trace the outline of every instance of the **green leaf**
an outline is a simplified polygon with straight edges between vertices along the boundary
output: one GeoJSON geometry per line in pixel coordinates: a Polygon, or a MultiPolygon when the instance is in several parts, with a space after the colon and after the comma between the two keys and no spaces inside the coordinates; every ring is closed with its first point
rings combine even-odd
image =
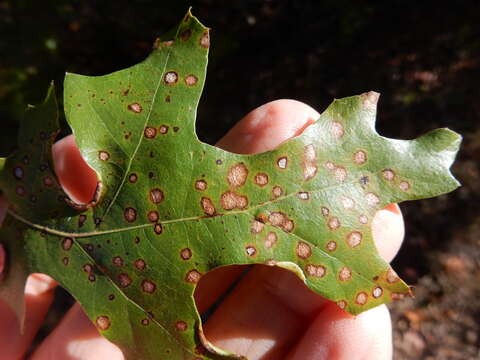
{"type": "MultiPolygon", "coordinates": [[[[202,337],[200,317],[194,305],[193,292],[201,276],[214,268],[234,264],[264,264],[283,267],[295,272],[314,291],[335,302],[351,314],[356,314],[386,302],[410,295],[410,289],[379,256],[372,239],[371,222],[376,211],[391,203],[434,196],[451,191],[459,185],[449,171],[460,143],[460,136],[448,129],[440,129],[412,141],[394,140],[379,136],[374,128],[378,94],[373,92],[334,101],[304,133],[272,151],[254,155],[233,154],[200,142],[195,135],[196,110],[204,83],[209,41],[209,31],[188,12],[174,33],[156,41],[153,53],[139,65],[107,75],[95,77],[67,74],[65,81],[65,112],[82,154],[98,175],[99,183],[94,199],[87,205],[76,204],[63,193],[51,169],[51,144],[58,130],[56,105],[52,87],[43,105],[28,112],[19,137],[19,150],[6,160],[0,179],[0,187],[12,205],[2,231],[2,240],[11,258],[24,265],[19,273],[43,272],[52,276],[78,300],[102,334],[120,346],[128,359],[156,359],[165,356],[174,359],[206,359],[229,358],[233,356],[215,348],[202,337]],[[199,349],[204,347],[211,350],[199,355],[199,349]]],[[[8,276],[14,276],[15,270],[12,266],[8,276]]]]}

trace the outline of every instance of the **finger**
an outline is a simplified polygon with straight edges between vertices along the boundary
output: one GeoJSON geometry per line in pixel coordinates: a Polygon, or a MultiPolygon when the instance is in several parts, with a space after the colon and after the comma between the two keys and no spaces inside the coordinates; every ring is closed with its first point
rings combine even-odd
{"type": "Polygon", "coordinates": [[[372,236],[379,254],[388,262],[392,261],[400,248],[404,238],[405,233],[404,228],[404,220],[400,209],[397,204],[390,204],[381,210],[377,211],[372,221],[372,236]]]}
{"type": "Polygon", "coordinates": [[[50,277],[40,274],[34,274],[28,277],[25,289],[25,315],[23,332],[21,328],[21,324],[14,311],[4,302],[0,300],[0,346],[2,359],[17,359],[21,358],[28,348],[41,325],[50,306],[53,300],[54,294],[53,288],[57,285],[50,277]]]}
{"type": "Polygon", "coordinates": [[[76,143],[73,135],[69,135],[55,143],[52,148],[54,167],[56,174],[63,189],[74,202],[81,204],[89,203],[93,199],[97,184],[97,177],[95,172],[85,161],[81,155],[76,143]]]}
{"type": "Polygon", "coordinates": [[[45,340],[39,347],[32,356],[30,360],[49,360],[53,359],[72,360],[102,360],[106,359],[113,360],[123,360],[124,356],[118,347],[100,335],[77,302],[68,312],[59,325],[45,340]]]}
{"type": "Polygon", "coordinates": [[[331,302],[329,305],[323,308],[305,334],[286,359],[291,360],[324,360],[347,359],[370,360],[386,360],[392,358],[391,322],[389,312],[385,305],[378,306],[355,317],[344,312],[331,302]]]}

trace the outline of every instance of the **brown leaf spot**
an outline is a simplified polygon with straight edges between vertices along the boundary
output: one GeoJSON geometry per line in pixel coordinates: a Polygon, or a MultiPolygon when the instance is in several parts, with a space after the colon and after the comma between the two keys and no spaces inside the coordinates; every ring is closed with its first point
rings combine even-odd
{"type": "Polygon", "coordinates": [[[54,181],[51,176],[47,176],[43,177],[42,181],[44,186],[48,188],[52,188],[50,187],[54,186],[54,181]]]}
{"type": "Polygon", "coordinates": [[[171,101],[171,96],[169,95],[168,94],[165,98],[165,102],[170,103],[171,101]]]}
{"type": "Polygon", "coordinates": [[[297,195],[298,198],[302,200],[309,200],[309,193],[307,192],[298,192],[297,195]]]}
{"type": "Polygon", "coordinates": [[[346,180],[347,176],[347,172],[345,168],[341,166],[337,166],[333,171],[335,178],[338,182],[343,182],[346,180]]]}
{"type": "Polygon", "coordinates": [[[138,103],[132,103],[127,106],[128,110],[129,110],[135,113],[139,113],[142,112],[142,106],[138,103]]]}
{"type": "Polygon", "coordinates": [[[335,251],[337,247],[337,245],[335,241],[329,241],[326,245],[327,250],[331,251],[335,251]]]}
{"type": "Polygon", "coordinates": [[[276,244],[277,240],[277,236],[275,232],[269,232],[266,237],[265,242],[265,247],[268,249],[270,249],[276,244]]]}
{"type": "Polygon", "coordinates": [[[246,196],[238,194],[232,191],[227,191],[221,195],[221,204],[222,206],[225,210],[242,209],[246,208],[248,205],[248,200],[246,196]]]}
{"type": "Polygon", "coordinates": [[[293,230],[294,224],[292,220],[287,217],[288,216],[281,212],[273,212],[269,215],[268,219],[270,222],[272,226],[278,227],[287,232],[291,232],[293,230]]]}
{"type": "Polygon", "coordinates": [[[188,326],[186,322],[184,321],[177,321],[175,325],[176,331],[182,332],[187,330],[188,326]]]}
{"type": "Polygon", "coordinates": [[[150,294],[154,293],[156,289],[156,285],[153,281],[149,280],[143,280],[141,284],[143,292],[150,294]]]}
{"type": "Polygon", "coordinates": [[[324,277],[326,274],[326,267],[322,265],[316,265],[310,264],[306,266],[306,271],[309,276],[320,278],[324,277]]]}
{"type": "Polygon", "coordinates": [[[185,248],[180,251],[180,255],[183,260],[188,260],[192,257],[192,253],[191,249],[187,248],[185,248]]]}
{"type": "Polygon", "coordinates": [[[372,296],[375,298],[378,298],[382,296],[383,294],[383,289],[379,286],[378,286],[374,288],[372,292],[372,296]]]}
{"type": "Polygon", "coordinates": [[[339,272],[338,276],[339,280],[344,282],[346,281],[350,281],[352,277],[352,271],[349,269],[350,268],[343,266],[339,272]]]}
{"type": "Polygon", "coordinates": [[[131,207],[127,207],[124,211],[124,217],[127,222],[131,223],[135,221],[137,216],[137,213],[135,209],[131,207]]]}
{"type": "Polygon", "coordinates": [[[278,198],[278,197],[282,196],[283,192],[283,189],[279,186],[274,186],[272,190],[272,194],[274,198],[278,198]]]}
{"type": "Polygon", "coordinates": [[[288,158],[285,156],[281,157],[277,160],[277,166],[282,170],[287,168],[288,164],[288,158]]]}
{"type": "Polygon", "coordinates": [[[195,183],[195,189],[201,191],[202,191],[206,190],[208,186],[206,181],[204,180],[197,180],[195,183]]]}
{"type": "Polygon", "coordinates": [[[114,294],[110,294],[108,297],[108,300],[113,301],[115,299],[115,295],[114,294]]]}
{"type": "Polygon", "coordinates": [[[321,212],[324,217],[328,216],[329,214],[329,209],[326,207],[321,207],[321,212]]]}
{"type": "Polygon", "coordinates": [[[259,221],[255,220],[252,222],[251,229],[251,233],[253,234],[257,234],[263,231],[264,227],[264,223],[263,223],[259,221]]]}
{"type": "Polygon", "coordinates": [[[169,71],[165,73],[164,80],[167,85],[174,85],[178,80],[178,73],[174,71],[169,71]]]}
{"type": "Polygon", "coordinates": [[[268,184],[269,179],[267,174],[265,173],[257,173],[254,178],[254,180],[255,184],[261,187],[262,187],[268,184]]]}
{"type": "Polygon", "coordinates": [[[175,126],[174,125],[173,130],[174,132],[178,132],[180,128],[175,126]]]}
{"type": "Polygon", "coordinates": [[[346,238],[347,242],[348,245],[353,248],[360,245],[362,240],[362,233],[361,233],[357,231],[352,231],[354,232],[349,233],[346,238]]]}
{"type": "Polygon", "coordinates": [[[163,228],[161,224],[160,223],[156,223],[158,224],[155,224],[153,228],[155,233],[158,235],[162,234],[163,230],[163,228]]]}
{"type": "Polygon", "coordinates": [[[352,210],[355,206],[355,201],[349,197],[343,196],[341,201],[343,206],[346,210],[352,210]]]}
{"type": "Polygon", "coordinates": [[[362,224],[367,224],[368,222],[368,217],[365,215],[363,214],[359,216],[359,222],[362,224]]]}
{"type": "Polygon", "coordinates": [[[393,170],[389,169],[385,169],[382,171],[382,175],[384,179],[388,181],[392,181],[393,180],[395,176],[395,172],[393,170]]]}
{"type": "Polygon", "coordinates": [[[164,196],[163,191],[157,188],[155,188],[150,190],[150,199],[152,203],[157,204],[158,204],[164,200],[164,196]]]}
{"type": "Polygon", "coordinates": [[[187,29],[183,31],[180,35],[180,39],[184,41],[188,40],[190,38],[192,31],[191,33],[191,29],[187,29]]]}
{"type": "Polygon", "coordinates": [[[120,256],[116,256],[112,258],[112,263],[114,266],[121,267],[124,265],[123,260],[120,256]]]}
{"type": "Polygon", "coordinates": [[[377,105],[380,94],[376,92],[372,91],[369,91],[369,92],[361,94],[360,96],[362,103],[363,107],[367,110],[371,110],[372,111],[376,110],[377,105]]]}
{"type": "Polygon", "coordinates": [[[329,170],[334,170],[335,168],[335,164],[333,162],[329,161],[328,161],[325,163],[325,167],[329,170]]]}
{"type": "Polygon", "coordinates": [[[84,224],[87,218],[87,216],[82,214],[83,215],[79,215],[78,224],[79,227],[82,227],[84,224]]]}
{"type": "Polygon", "coordinates": [[[131,285],[132,281],[129,275],[125,273],[122,273],[118,275],[118,277],[119,285],[123,288],[125,288],[131,285]]]}
{"type": "Polygon", "coordinates": [[[141,324],[144,326],[148,326],[150,321],[148,320],[150,319],[145,318],[141,320],[141,324]]]}
{"type": "Polygon", "coordinates": [[[165,125],[163,125],[159,127],[159,133],[163,135],[163,134],[167,134],[168,132],[169,127],[165,125]]]}
{"type": "Polygon", "coordinates": [[[108,161],[110,157],[110,154],[108,152],[101,150],[103,151],[99,151],[99,155],[98,155],[100,160],[104,161],[108,161]]]}
{"type": "Polygon", "coordinates": [[[245,250],[248,256],[253,257],[257,254],[257,251],[255,247],[251,245],[247,246],[246,246],[245,250]]]}
{"type": "Polygon", "coordinates": [[[216,212],[216,210],[213,203],[211,199],[207,197],[202,197],[200,203],[203,210],[205,214],[209,216],[213,216],[216,212]]]}
{"type": "Polygon", "coordinates": [[[191,74],[185,77],[185,82],[187,86],[193,86],[197,84],[198,80],[198,78],[194,75],[191,74]]]}
{"type": "Polygon", "coordinates": [[[137,270],[142,271],[145,269],[146,265],[145,261],[142,259],[137,259],[136,261],[135,259],[134,265],[137,270]]]}
{"type": "Polygon", "coordinates": [[[96,324],[97,328],[101,331],[103,331],[107,330],[110,326],[111,324],[109,319],[108,316],[100,316],[96,318],[96,324]]]}
{"type": "Polygon", "coordinates": [[[89,273],[91,273],[93,271],[93,267],[92,265],[87,263],[88,264],[84,264],[82,268],[84,272],[89,273]]]}
{"type": "Polygon", "coordinates": [[[303,175],[305,180],[309,180],[315,176],[318,169],[317,164],[316,152],[314,147],[312,144],[305,146],[304,150],[303,159],[303,175]]]}
{"type": "Polygon", "coordinates": [[[238,163],[230,168],[228,171],[227,179],[230,186],[235,187],[239,187],[245,184],[248,174],[248,170],[244,163],[238,163]]]}
{"type": "Polygon", "coordinates": [[[88,280],[91,282],[94,282],[96,279],[95,275],[91,274],[88,276],[88,280]]]}
{"type": "Polygon", "coordinates": [[[68,257],[64,257],[62,260],[62,262],[65,266],[68,265],[69,261],[69,258],[68,257]]]}
{"type": "Polygon", "coordinates": [[[362,165],[366,163],[367,159],[367,154],[366,152],[362,150],[359,150],[355,152],[353,157],[354,163],[358,165],[362,165]]]}
{"type": "Polygon", "coordinates": [[[25,173],[23,170],[24,169],[20,166],[16,166],[13,170],[13,176],[18,180],[22,180],[25,173]]]}
{"type": "Polygon", "coordinates": [[[73,239],[69,237],[67,237],[63,239],[62,243],[62,247],[64,251],[69,251],[73,245],[73,239]]]}
{"type": "Polygon", "coordinates": [[[374,193],[370,192],[365,195],[366,202],[367,201],[368,206],[375,206],[379,204],[380,200],[378,196],[374,193]]]}
{"type": "Polygon", "coordinates": [[[337,302],[337,306],[341,309],[344,310],[346,308],[347,304],[348,303],[344,300],[341,300],[337,302]]]}
{"type": "Polygon", "coordinates": [[[333,121],[330,128],[330,132],[333,137],[337,139],[339,139],[344,136],[344,132],[345,133],[343,125],[339,122],[337,121],[333,121]]]}
{"type": "Polygon", "coordinates": [[[341,225],[339,219],[336,217],[331,217],[330,219],[329,217],[327,224],[330,230],[334,230],[338,229],[341,225]]]}
{"type": "Polygon", "coordinates": [[[148,127],[147,125],[144,130],[144,134],[145,138],[150,139],[151,139],[155,138],[157,133],[157,129],[153,127],[148,127]]]}
{"type": "Polygon", "coordinates": [[[200,40],[200,45],[204,48],[209,48],[210,46],[210,38],[208,30],[204,32],[200,40]]]}
{"type": "Polygon", "coordinates": [[[302,241],[301,241],[297,244],[296,251],[297,256],[303,259],[306,259],[311,256],[312,252],[310,245],[302,241]]]}
{"type": "Polygon", "coordinates": [[[359,305],[365,305],[367,302],[368,298],[368,294],[365,292],[361,292],[357,294],[355,299],[355,303],[359,305]]]}
{"type": "Polygon", "coordinates": [[[185,281],[194,284],[196,283],[200,280],[201,276],[200,272],[199,272],[195,269],[188,271],[185,277],[185,281]]]}
{"type": "Polygon", "coordinates": [[[406,192],[407,191],[410,189],[410,185],[409,182],[405,181],[401,181],[398,186],[401,190],[406,192]]]}
{"type": "Polygon", "coordinates": [[[149,211],[147,215],[149,221],[154,223],[158,221],[159,219],[159,215],[158,211],[149,211]]]}

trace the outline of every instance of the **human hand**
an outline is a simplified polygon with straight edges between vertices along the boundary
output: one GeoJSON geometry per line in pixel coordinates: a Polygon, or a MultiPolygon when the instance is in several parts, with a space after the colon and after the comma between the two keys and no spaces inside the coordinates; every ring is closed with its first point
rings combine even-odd
{"type": "MultiPolygon", "coordinates": [[[[235,266],[215,270],[205,275],[199,283],[194,297],[200,313],[207,310],[237,281],[236,285],[222,301],[204,326],[205,333],[208,340],[220,347],[253,359],[271,360],[284,359],[292,360],[343,359],[363,359],[376,360],[391,358],[392,348],[390,317],[385,304],[354,317],[346,313],[335,304],[310,291],[293,273],[280,268],[256,265],[244,276],[245,267],[235,266]]],[[[234,127],[217,145],[226,150],[239,153],[256,153],[273,149],[285,140],[298,135],[319,116],[317,112],[303,103],[290,100],[280,100],[263,105],[251,112],[234,127]]],[[[118,348],[101,336],[77,303],[72,307],[58,326],[30,357],[34,360],[51,359],[98,359],[121,360],[123,356],[118,348]]],[[[26,288],[26,308],[25,331],[21,335],[17,319],[11,310],[0,301],[0,360],[19,359],[28,347],[41,324],[53,298],[53,289],[57,283],[47,276],[36,274],[29,277],[26,288]]],[[[60,182],[71,198],[78,203],[86,203],[91,199],[96,187],[96,175],[81,158],[73,137],[69,136],[55,143],[53,150],[55,169],[60,182]]],[[[379,252],[386,261],[391,261],[400,247],[403,237],[403,221],[398,205],[391,205],[377,212],[372,224],[373,237],[379,252]]],[[[5,201],[0,199],[0,222],[6,207],[5,201]]]]}

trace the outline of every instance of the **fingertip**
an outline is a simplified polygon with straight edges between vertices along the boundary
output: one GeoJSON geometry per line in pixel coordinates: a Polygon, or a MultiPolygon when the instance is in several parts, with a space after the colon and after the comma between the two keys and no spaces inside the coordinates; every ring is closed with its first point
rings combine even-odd
{"type": "Polygon", "coordinates": [[[52,148],[52,152],[55,172],[63,189],[74,202],[81,204],[89,203],[93,199],[98,180],[95,172],[85,161],[81,155],[73,135],[69,135],[55,143],[52,148]]]}
{"type": "Polygon", "coordinates": [[[404,238],[405,233],[403,217],[400,209],[397,204],[390,204],[376,213],[372,221],[372,234],[377,250],[384,260],[388,262],[392,261],[400,248],[404,238]]]}
{"type": "Polygon", "coordinates": [[[217,146],[226,150],[237,153],[246,154],[263,152],[274,149],[283,142],[293,137],[301,134],[305,128],[319,118],[320,114],[315,110],[309,106],[301,102],[288,99],[282,99],[267,103],[255,109],[249,113],[241,120],[218,142],[217,146]]]}

